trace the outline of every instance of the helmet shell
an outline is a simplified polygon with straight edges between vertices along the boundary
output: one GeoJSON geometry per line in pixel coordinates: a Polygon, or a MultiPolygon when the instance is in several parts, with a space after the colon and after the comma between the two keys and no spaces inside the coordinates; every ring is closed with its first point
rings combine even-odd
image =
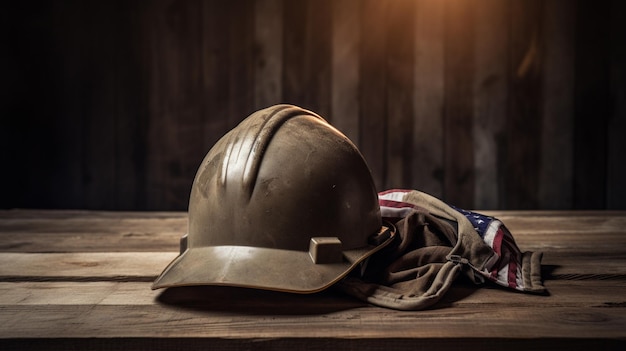
{"type": "Polygon", "coordinates": [[[360,152],[348,138],[315,113],[290,105],[277,105],[254,113],[220,139],[206,155],[194,179],[189,204],[189,225],[186,245],[181,250],[181,255],[174,260],[154,283],[153,288],[188,285],[226,285],[305,293],[323,290],[344,276],[360,262],[386,244],[391,239],[375,242],[370,240],[383,232],[377,194],[369,169],[360,152]]]}

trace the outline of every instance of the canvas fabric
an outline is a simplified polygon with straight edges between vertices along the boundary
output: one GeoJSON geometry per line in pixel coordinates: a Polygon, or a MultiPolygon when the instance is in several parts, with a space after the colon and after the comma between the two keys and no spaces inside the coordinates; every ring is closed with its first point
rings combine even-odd
{"type": "Polygon", "coordinates": [[[360,271],[355,272],[338,284],[339,289],[362,300],[378,306],[402,310],[417,310],[427,308],[438,302],[450,288],[461,273],[478,285],[489,281],[507,288],[524,292],[541,293],[546,291],[541,280],[541,253],[522,252],[503,223],[495,218],[451,206],[428,194],[414,190],[393,189],[378,194],[382,217],[396,226],[398,232],[395,242],[368,259],[360,271]]]}

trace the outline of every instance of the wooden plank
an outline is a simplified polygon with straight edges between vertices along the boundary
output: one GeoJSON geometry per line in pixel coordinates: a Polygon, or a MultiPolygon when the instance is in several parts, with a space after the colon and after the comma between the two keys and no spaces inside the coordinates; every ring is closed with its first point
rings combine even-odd
{"type": "MultiPolygon", "coordinates": [[[[204,289],[195,293],[207,294],[200,301],[192,299],[190,303],[169,304],[162,295],[156,304],[145,305],[90,305],[0,305],[3,327],[0,333],[1,338],[71,338],[190,337],[212,339],[314,338],[329,341],[341,339],[362,339],[391,348],[397,338],[412,340],[412,348],[417,343],[426,343],[432,338],[444,338],[449,340],[486,338],[492,343],[499,339],[546,339],[541,343],[549,343],[550,339],[563,338],[580,340],[605,338],[622,340],[626,337],[623,327],[626,321],[621,307],[590,307],[574,306],[531,309],[526,306],[499,304],[464,305],[424,311],[393,311],[345,301],[341,298],[330,296],[320,298],[307,295],[283,296],[285,303],[281,304],[278,296],[262,301],[257,307],[249,302],[268,297],[249,294],[247,299],[232,298],[224,293],[214,295],[204,289]]],[[[188,288],[181,293],[189,293],[188,288]]]]}
{"type": "Polygon", "coordinates": [[[49,211],[16,210],[12,211],[0,211],[0,251],[7,252],[104,252],[129,251],[158,251],[177,250],[179,238],[187,231],[187,214],[179,212],[119,212],[49,211]]]}
{"type": "Polygon", "coordinates": [[[507,334],[507,339],[528,338],[562,338],[579,339],[600,338],[623,339],[624,317],[619,308],[581,308],[571,307],[531,310],[526,307],[512,307],[502,313],[502,306],[466,309],[458,308],[431,312],[423,311],[418,314],[405,312],[393,323],[381,323],[381,318],[387,319],[400,314],[376,309],[358,309],[359,323],[341,323],[355,315],[353,311],[323,314],[324,319],[315,316],[307,317],[300,314],[272,315],[264,308],[262,314],[233,316],[233,310],[224,310],[216,306],[217,311],[197,309],[165,308],[157,305],[120,307],[116,306],[43,306],[0,306],[3,315],[18,315],[23,317],[9,322],[8,328],[0,332],[1,336],[15,338],[32,338],[53,337],[74,338],[97,337],[101,338],[140,337],[186,337],[247,339],[252,338],[309,338],[324,339],[330,342],[334,339],[363,339],[389,347],[395,338],[412,338],[413,346],[422,339],[437,338],[455,339],[462,338],[485,338],[498,339],[507,334]],[[463,318],[465,314],[470,314],[475,318],[463,318]],[[481,320],[480,327],[476,327],[476,320],[481,320]]]}
{"type": "Polygon", "coordinates": [[[610,51],[611,55],[610,64],[610,92],[611,98],[610,115],[608,119],[607,138],[607,209],[626,209],[626,186],[623,185],[626,178],[626,157],[624,151],[626,147],[626,138],[623,137],[626,133],[626,51],[624,43],[626,39],[626,4],[622,1],[612,0],[610,13],[611,30],[610,51]]]}
{"type": "Polygon", "coordinates": [[[538,138],[541,134],[541,62],[540,51],[543,44],[543,36],[541,24],[543,16],[540,1],[512,1],[510,9],[510,101],[507,125],[506,140],[504,186],[505,199],[503,205],[504,209],[527,209],[538,208],[539,173],[541,153],[542,149],[538,138]]]}
{"type": "Polygon", "coordinates": [[[283,1],[283,8],[282,18],[283,26],[283,62],[282,60],[283,70],[282,84],[283,90],[283,100],[287,103],[298,105],[302,105],[306,108],[312,108],[305,105],[304,90],[302,86],[304,83],[302,76],[303,67],[306,56],[305,40],[306,35],[305,30],[306,19],[305,2],[283,1]]]}
{"type": "Polygon", "coordinates": [[[283,39],[283,100],[287,103],[295,104],[313,111],[326,118],[330,117],[331,63],[331,4],[329,0],[317,1],[308,0],[304,1],[284,1],[283,21],[284,25],[283,39]]]}
{"type": "Polygon", "coordinates": [[[573,178],[574,192],[574,208],[581,209],[595,209],[604,208],[606,203],[607,169],[607,122],[610,115],[610,102],[609,97],[610,77],[609,73],[610,61],[610,48],[609,41],[611,37],[609,20],[611,11],[609,1],[588,2],[577,1],[575,61],[574,118],[574,164],[573,178]]]}
{"type": "MultiPolygon", "coordinates": [[[[205,102],[206,96],[203,90],[202,59],[202,27],[203,19],[200,3],[185,2],[172,4],[168,1],[160,1],[152,4],[142,24],[149,42],[151,54],[147,63],[150,78],[148,107],[151,120],[147,135],[148,144],[146,188],[147,210],[170,209],[187,209],[190,187],[198,165],[207,150],[201,148],[203,141],[205,102]]],[[[228,66],[220,66],[221,71],[228,71],[228,66]]],[[[221,91],[227,91],[224,85],[220,85],[221,91]]],[[[215,17],[225,14],[216,12],[215,17]]],[[[218,111],[212,111],[215,115],[219,116],[218,111]]]]}
{"type": "Polygon", "coordinates": [[[97,3],[83,6],[81,10],[84,23],[83,30],[77,32],[82,34],[78,45],[82,48],[86,74],[90,79],[81,79],[81,99],[85,102],[82,114],[91,116],[83,120],[81,133],[82,145],[82,169],[83,185],[82,189],[83,197],[81,207],[92,208],[111,209],[116,207],[116,167],[115,142],[117,138],[116,121],[118,112],[116,109],[118,72],[115,65],[110,64],[117,60],[117,51],[116,44],[121,38],[114,24],[109,21],[108,17],[112,15],[114,11],[112,3],[97,3]]]}
{"type": "Polygon", "coordinates": [[[332,65],[331,82],[332,86],[331,107],[332,124],[341,131],[359,147],[359,70],[360,66],[359,57],[361,41],[361,0],[340,0],[332,2],[332,65]]]}
{"type": "MultiPolygon", "coordinates": [[[[112,252],[135,251],[147,252],[174,251],[178,249],[178,239],[187,231],[187,214],[180,212],[122,212],[13,210],[0,212],[0,249],[4,252],[112,252]]],[[[544,249],[558,247],[593,250],[599,246],[602,250],[619,249],[625,245],[619,245],[626,236],[626,212],[620,211],[545,211],[481,211],[487,215],[495,216],[508,226],[521,248],[534,249],[540,248],[545,244],[544,249]]]]}
{"type": "MultiPolygon", "coordinates": [[[[25,4],[9,3],[5,2],[0,5],[0,11],[5,15],[1,24],[2,28],[4,47],[4,54],[0,56],[0,67],[12,67],[3,71],[3,81],[0,85],[0,113],[4,116],[12,116],[21,110],[24,115],[20,118],[0,118],[0,147],[2,160],[7,164],[11,164],[16,169],[23,169],[33,161],[28,161],[22,156],[32,151],[27,142],[18,149],[15,141],[25,139],[32,116],[39,116],[31,110],[47,105],[47,101],[54,100],[49,94],[41,94],[43,101],[38,104],[27,103],[31,98],[29,88],[37,87],[43,90],[41,69],[46,66],[39,64],[32,64],[33,60],[39,62],[39,56],[48,54],[50,46],[43,43],[50,41],[48,35],[40,35],[45,31],[42,27],[53,19],[49,6],[39,6],[35,9],[31,8],[25,4]],[[28,48],[37,47],[39,55],[33,55],[28,48]],[[39,34],[32,26],[33,22],[40,24],[39,34]],[[24,32],[22,36],[15,35],[24,32]]],[[[37,190],[33,185],[29,190],[26,184],[29,176],[16,172],[3,172],[0,179],[4,183],[13,185],[4,189],[0,201],[0,208],[23,207],[26,199],[31,192],[36,194],[37,190]]],[[[48,136],[42,142],[49,142],[52,135],[48,129],[46,133],[33,131],[41,136],[48,136]]],[[[63,65],[59,64],[57,69],[61,72],[63,65]]],[[[39,169],[43,170],[46,166],[40,165],[39,169]]],[[[63,26],[56,26],[58,32],[63,26]]],[[[57,43],[57,48],[62,47],[61,43],[57,43]]]]}
{"type": "MultiPolygon", "coordinates": [[[[174,250],[165,252],[97,252],[83,253],[79,252],[67,253],[4,253],[0,255],[0,281],[153,281],[178,253],[174,250]]],[[[546,271],[545,279],[581,279],[594,280],[613,279],[622,280],[626,279],[626,265],[624,261],[624,248],[608,249],[601,254],[585,248],[565,247],[549,243],[523,249],[545,249],[543,264],[546,271]]],[[[623,240],[615,243],[621,244],[623,240]]]]}
{"type": "MultiPolygon", "coordinates": [[[[0,210],[0,221],[23,220],[55,220],[62,224],[64,221],[79,220],[110,221],[113,223],[120,220],[127,219],[161,220],[165,219],[170,220],[177,219],[182,220],[187,217],[187,213],[180,211],[103,211],[81,210],[49,210],[27,209],[12,209],[8,210],[0,210]]],[[[525,218],[529,217],[546,218],[553,218],[558,221],[561,218],[575,221],[580,217],[605,218],[622,217],[626,216],[626,211],[622,210],[552,210],[548,211],[540,210],[485,210],[477,209],[478,212],[491,216],[513,218],[525,218]]]]}
{"type": "Polygon", "coordinates": [[[473,126],[473,82],[474,62],[473,51],[474,29],[473,4],[460,0],[446,1],[445,8],[445,93],[446,107],[444,113],[444,190],[443,198],[448,202],[463,208],[471,208],[474,204],[474,171],[473,138],[472,134],[473,126]]]}
{"type": "Polygon", "coordinates": [[[127,2],[120,13],[122,19],[117,26],[119,36],[126,38],[117,57],[117,62],[120,71],[116,89],[122,86],[126,88],[123,94],[118,94],[116,122],[116,186],[118,201],[113,210],[137,210],[147,208],[146,199],[147,159],[148,152],[147,145],[147,128],[150,118],[148,111],[149,93],[148,95],[149,78],[147,71],[147,56],[150,49],[138,23],[145,13],[145,2],[127,2]]]}
{"type": "Polygon", "coordinates": [[[179,254],[175,251],[154,253],[148,252],[131,252],[109,253],[105,252],[85,253],[32,253],[28,254],[22,253],[1,253],[0,258],[1,265],[0,272],[0,281],[40,281],[44,280],[55,281],[153,281],[172,260],[179,254]]]}
{"type": "Polygon", "coordinates": [[[502,150],[506,141],[504,137],[508,103],[508,59],[509,37],[508,2],[497,0],[484,0],[474,6],[475,26],[474,49],[474,60],[475,64],[473,93],[474,97],[474,110],[473,133],[475,177],[474,186],[475,199],[473,204],[475,208],[488,209],[500,208],[503,177],[501,172],[504,165],[502,150]]]}
{"type": "MultiPolygon", "coordinates": [[[[230,1],[222,5],[226,7],[224,15],[228,24],[227,46],[228,50],[227,59],[229,64],[228,83],[228,108],[227,119],[230,126],[235,126],[249,115],[254,112],[254,67],[256,50],[254,44],[254,20],[255,2],[251,0],[239,0],[237,1],[230,1]]],[[[202,157],[195,161],[194,175],[202,157]]]]}
{"type": "Polygon", "coordinates": [[[557,217],[563,217],[573,221],[580,217],[587,217],[600,218],[604,217],[609,218],[626,216],[626,211],[620,210],[544,210],[484,210],[486,211],[479,210],[479,212],[492,216],[503,217],[518,218],[536,217],[540,218],[557,217]]]}
{"type": "Polygon", "coordinates": [[[153,305],[156,299],[163,291],[151,290],[149,281],[140,283],[134,282],[56,282],[19,282],[17,283],[0,283],[0,306],[12,305],[16,306],[23,305],[69,305],[73,306],[86,305],[153,305]]]}
{"type": "MultiPolygon", "coordinates": [[[[200,31],[201,40],[199,44],[199,53],[201,61],[199,72],[201,79],[201,90],[204,95],[202,100],[198,102],[201,109],[204,122],[203,126],[204,140],[197,150],[206,152],[227,132],[237,123],[229,118],[229,76],[231,68],[229,59],[228,38],[227,34],[230,20],[225,12],[229,3],[212,1],[201,1],[199,10],[202,21],[200,31]]],[[[196,162],[196,167],[201,163],[201,157],[196,162]]]]}
{"type": "Polygon", "coordinates": [[[255,45],[256,49],[255,53],[254,88],[254,108],[257,110],[277,104],[282,102],[282,87],[283,25],[282,19],[283,5],[282,0],[257,0],[255,4],[254,21],[255,25],[254,30],[255,45]]]}
{"type": "Polygon", "coordinates": [[[414,28],[415,6],[414,0],[396,0],[389,2],[388,13],[387,42],[391,44],[387,46],[386,72],[387,70],[386,113],[387,118],[385,168],[386,172],[385,189],[402,187],[411,182],[411,165],[412,151],[413,113],[414,49],[414,30],[406,30],[414,28]]]}
{"type": "Polygon", "coordinates": [[[178,250],[180,237],[186,232],[186,228],[181,231],[162,228],[156,228],[156,231],[151,231],[139,223],[136,229],[123,230],[112,232],[105,230],[89,230],[91,229],[65,231],[52,228],[48,231],[33,232],[27,231],[7,231],[0,234],[0,251],[5,252],[45,253],[74,252],[113,252],[136,251],[143,252],[174,251],[178,250]]]}
{"type": "Polygon", "coordinates": [[[146,85],[148,81],[143,65],[145,53],[142,49],[147,49],[140,37],[139,24],[143,7],[139,3],[126,2],[122,3],[91,4],[82,8],[85,24],[81,46],[85,56],[83,62],[89,72],[90,79],[85,80],[83,75],[82,97],[84,109],[79,117],[83,120],[82,144],[83,182],[82,186],[83,204],[69,207],[108,209],[134,209],[146,206],[143,200],[145,193],[146,133],[147,111],[145,107],[148,101],[146,85]]]}
{"type": "MultiPolygon", "coordinates": [[[[238,349],[244,347],[270,349],[288,347],[306,349],[351,348],[414,349],[416,344],[425,349],[443,350],[500,347],[515,349],[598,347],[620,350],[626,338],[626,317],[623,312],[626,281],[626,211],[485,211],[505,221],[522,248],[545,250],[543,265],[544,282],[550,294],[545,296],[523,294],[489,284],[478,287],[459,280],[435,308],[423,311],[403,312],[371,306],[330,289],[319,294],[303,295],[224,287],[191,287],[152,291],[150,283],[177,254],[175,249],[159,252],[104,252],[36,253],[0,252],[0,349],[39,347],[54,349],[160,348],[185,343],[186,349],[205,348],[238,349]]],[[[145,232],[144,241],[185,225],[185,213],[155,213],[153,220],[150,212],[20,211],[0,211],[0,243],[7,237],[28,235],[29,231],[62,239],[94,228],[104,234],[94,239],[94,248],[116,235],[143,228],[154,232],[145,232]]]]}
{"type": "MultiPolygon", "coordinates": [[[[44,96],[52,95],[57,101],[54,105],[42,101],[36,105],[43,106],[49,105],[51,110],[45,113],[29,108],[29,114],[34,112],[35,116],[24,116],[27,132],[14,141],[17,145],[23,145],[24,154],[17,153],[19,161],[12,164],[25,172],[19,172],[18,178],[24,178],[13,184],[21,189],[20,202],[9,205],[29,207],[35,204],[42,208],[63,208],[84,206],[84,184],[86,180],[84,155],[85,115],[87,115],[89,90],[84,86],[83,78],[89,75],[89,62],[85,48],[82,44],[90,33],[89,21],[84,12],[84,4],[57,3],[51,8],[53,21],[58,24],[53,32],[48,28],[40,28],[56,36],[55,40],[58,52],[64,54],[57,56],[46,53],[45,35],[25,39],[39,46],[37,58],[47,56],[58,60],[58,66],[48,72],[60,72],[63,80],[50,82],[27,78],[31,85],[43,87],[51,83],[58,83],[49,87],[45,92],[36,90],[33,94],[44,96]],[[55,148],[33,148],[28,145],[55,145],[55,148]],[[50,174],[44,182],[39,175],[43,173],[50,174]],[[56,118],[39,118],[37,114],[52,116],[56,118]],[[76,27],[84,28],[77,32],[76,27]],[[36,169],[31,168],[37,163],[36,169]],[[31,127],[38,124],[38,128],[31,127]],[[20,167],[21,161],[25,163],[20,167]]],[[[49,73],[44,73],[38,63],[33,71],[36,76],[48,76],[49,73]]],[[[28,58],[20,58],[23,64],[28,64],[28,58]]],[[[29,100],[21,105],[27,106],[33,103],[29,100]]],[[[22,19],[26,24],[30,21],[22,19]]]]}
{"type": "Polygon", "coordinates": [[[332,86],[331,82],[332,64],[332,21],[331,0],[307,0],[306,7],[307,16],[306,27],[306,46],[304,66],[305,80],[299,84],[306,92],[307,105],[314,111],[322,116],[326,117],[330,123],[333,123],[331,112],[331,92],[332,86]]]}
{"type": "Polygon", "coordinates": [[[21,189],[14,196],[7,192],[5,207],[86,208],[136,208],[143,189],[141,177],[135,170],[142,167],[145,154],[142,124],[145,117],[145,79],[139,57],[138,20],[134,2],[96,3],[65,2],[40,4],[36,10],[12,6],[5,14],[23,24],[9,35],[19,45],[8,50],[19,63],[5,63],[14,73],[7,77],[9,83],[12,76],[19,77],[19,83],[11,84],[11,102],[20,107],[14,111],[7,110],[5,114],[15,120],[2,130],[8,133],[3,139],[8,142],[6,149],[14,156],[4,161],[20,171],[15,173],[15,181],[9,181],[13,176],[3,178],[3,183],[14,185],[10,188],[21,189]],[[32,103],[33,97],[37,97],[37,104],[32,103]]]}
{"type": "MultiPolygon", "coordinates": [[[[4,221],[0,222],[0,251],[5,252],[24,252],[31,253],[42,252],[120,252],[131,251],[144,252],[177,251],[179,237],[186,231],[186,221],[138,221],[126,220],[117,225],[114,221],[103,221],[90,227],[78,221],[67,226],[52,222],[41,221],[35,226],[44,225],[46,229],[38,230],[32,228],[32,223],[25,225],[21,223],[9,224],[4,221]]],[[[504,216],[499,218],[509,228],[520,247],[528,250],[547,249],[555,246],[567,248],[572,247],[578,250],[594,250],[595,246],[585,245],[590,236],[600,241],[597,245],[606,250],[621,250],[619,244],[626,235],[618,226],[626,226],[624,219],[615,218],[589,217],[576,221],[566,217],[555,218],[549,217],[528,217],[524,218],[504,216]]]]}
{"type": "MultiPolygon", "coordinates": [[[[254,349],[255,350],[312,350],[343,349],[350,350],[373,349],[387,349],[391,347],[395,350],[414,350],[416,340],[407,338],[383,339],[384,340],[356,338],[328,339],[319,337],[254,339],[248,338],[211,338],[177,337],[159,336],[150,338],[132,337],[112,338],[75,338],[68,339],[48,338],[26,339],[12,339],[0,340],[0,346],[10,350],[31,349],[68,350],[109,350],[114,349],[137,350],[172,350],[184,345],[185,351],[215,349],[230,351],[254,349]]],[[[528,338],[517,339],[495,338],[426,338],[417,340],[421,350],[436,350],[440,351],[464,349],[474,349],[478,350],[494,347],[509,350],[527,350],[584,349],[621,350],[623,346],[623,341],[616,339],[586,338],[569,339],[559,338],[548,338],[539,340],[528,338]]]]}
{"type": "Polygon", "coordinates": [[[109,225],[119,220],[130,219],[135,219],[154,220],[158,221],[164,219],[182,219],[188,216],[186,212],[166,211],[103,211],[81,210],[54,210],[24,209],[13,209],[9,210],[0,210],[0,223],[15,220],[19,221],[26,220],[31,220],[35,222],[40,220],[44,221],[49,220],[58,221],[58,223],[70,223],[74,220],[78,220],[97,223],[100,221],[110,221],[109,225]]]}
{"type": "MultiPolygon", "coordinates": [[[[175,288],[167,290],[151,290],[149,282],[0,282],[0,306],[30,306],[47,305],[70,306],[92,305],[109,306],[151,306],[157,304],[183,307],[193,305],[207,309],[232,309],[233,313],[245,308],[238,305],[243,301],[247,301],[248,314],[252,314],[253,309],[276,308],[280,311],[296,310],[303,314],[314,307],[328,310],[341,307],[345,310],[359,308],[376,310],[393,315],[401,316],[406,313],[367,305],[337,291],[332,290],[311,295],[290,294],[230,287],[195,287],[175,288]]],[[[493,285],[477,286],[461,282],[454,285],[433,310],[440,310],[459,307],[463,309],[482,308],[485,304],[497,308],[531,306],[547,308],[579,307],[584,308],[623,308],[623,294],[626,288],[626,280],[597,280],[592,282],[580,280],[555,280],[546,282],[550,295],[522,294],[493,285]]],[[[420,314],[411,314],[410,318],[416,318],[420,314]]],[[[390,318],[391,323],[396,319],[390,318]]]]}
{"type": "Polygon", "coordinates": [[[575,7],[570,0],[551,0],[544,3],[543,20],[544,46],[542,50],[542,102],[541,113],[542,117],[541,128],[541,160],[539,184],[539,207],[543,209],[567,209],[573,207],[573,128],[572,117],[574,113],[574,73],[575,57],[574,53],[575,41],[575,7]]]}
{"type": "Polygon", "coordinates": [[[414,97],[413,144],[412,148],[411,171],[412,180],[408,183],[412,189],[418,189],[439,198],[443,197],[443,152],[444,70],[444,2],[436,0],[416,0],[415,37],[414,97]]]}
{"type": "Polygon", "coordinates": [[[377,189],[384,189],[386,176],[385,165],[386,115],[386,56],[387,44],[386,40],[387,14],[389,1],[364,0],[362,4],[361,36],[368,39],[361,42],[360,83],[360,120],[359,141],[360,149],[370,168],[375,185],[377,189]]]}

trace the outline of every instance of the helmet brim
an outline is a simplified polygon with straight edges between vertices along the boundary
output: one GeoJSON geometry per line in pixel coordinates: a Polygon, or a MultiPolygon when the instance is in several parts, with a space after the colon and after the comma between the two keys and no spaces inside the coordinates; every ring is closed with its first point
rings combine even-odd
{"type": "Polygon", "coordinates": [[[395,238],[395,230],[391,229],[389,238],[378,245],[343,251],[343,261],[339,263],[319,264],[313,263],[309,253],[305,251],[295,251],[269,248],[240,246],[214,246],[189,248],[168,265],[163,272],[152,285],[152,289],[185,286],[210,285],[219,285],[261,289],[295,293],[313,293],[321,291],[331,286],[343,278],[367,258],[389,244],[395,238]]]}

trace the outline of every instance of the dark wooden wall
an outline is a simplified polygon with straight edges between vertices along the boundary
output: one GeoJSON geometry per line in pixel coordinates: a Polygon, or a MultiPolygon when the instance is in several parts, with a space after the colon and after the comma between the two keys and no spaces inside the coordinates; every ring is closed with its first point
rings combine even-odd
{"type": "Polygon", "coordinates": [[[219,137],[256,109],[285,101],[317,111],[349,136],[361,149],[380,189],[399,187],[421,189],[462,207],[483,209],[626,208],[626,6],[624,1],[520,0],[381,0],[77,1],[4,2],[0,7],[2,22],[2,102],[0,106],[1,207],[116,209],[186,209],[192,179],[203,156],[219,137]]]}

